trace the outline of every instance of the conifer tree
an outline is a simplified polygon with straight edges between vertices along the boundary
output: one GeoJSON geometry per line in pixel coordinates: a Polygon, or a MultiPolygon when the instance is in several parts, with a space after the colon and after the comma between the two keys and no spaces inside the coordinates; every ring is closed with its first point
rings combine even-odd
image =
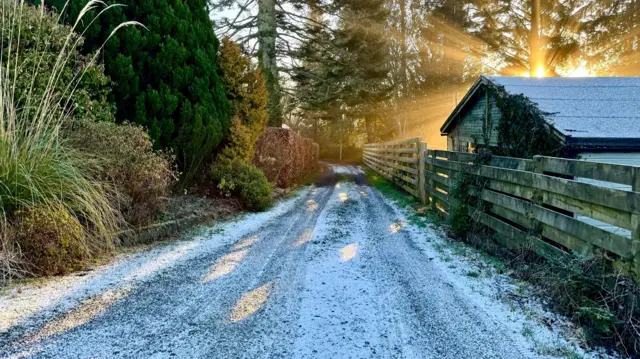
{"type": "Polygon", "coordinates": [[[251,64],[250,58],[244,55],[240,47],[228,38],[223,38],[218,57],[218,70],[228,99],[232,105],[232,122],[230,132],[219,155],[231,159],[239,159],[246,162],[252,162],[254,155],[254,146],[259,136],[265,131],[268,119],[267,104],[268,96],[264,79],[261,75],[260,71],[251,64]]]}
{"type": "Polygon", "coordinates": [[[385,24],[388,18],[388,13],[383,0],[344,0],[334,4],[340,8],[340,20],[336,28],[331,31],[317,24],[317,18],[309,22],[308,27],[309,40],[300,47],[298,57],[301,61],[301,66],[294,68],[294,79],[298,85],[297,95],[301,102],[301,107],[307,111],[307,116],[314,121],[321,119],[330,123],[337,129],[340,143],[346,129],[354,127],[354,121],[362,120],[370,129],[383,103],[389,98],[392,88],[389,78],[390,74],[390,54],[388,37],[384,34],[385,24]]]}
{"type": "MultiPolygon", "coordinates": [[[[107,4],[120,4],[125,6],[113,7],[98,17],[97,21],[89,23],[101,8],[84,17],[87,28],[79,27],[85,34],[86,40],[84,46],[86,52],[96,51],[119,23],[135,20],[147,27],[128,27],[120,30],[107,42],[102,57],[106,67],[105,71],[115,84],[111,100],[117,105],[116,119],[120,121],[134,122],[146,127],[157,148],[174,148],[182,168],[188,177],[193,175],[221,142],[230,125],[230,107],[216,69],[216,59],[219,43],[213,31],[212,23],[205,8],[206,0],[111,0],[107,4]]],[[[52,0],[49,4],[60,10],[65,9],[62,20],[73,21],[87,1],[52,0]]]]}

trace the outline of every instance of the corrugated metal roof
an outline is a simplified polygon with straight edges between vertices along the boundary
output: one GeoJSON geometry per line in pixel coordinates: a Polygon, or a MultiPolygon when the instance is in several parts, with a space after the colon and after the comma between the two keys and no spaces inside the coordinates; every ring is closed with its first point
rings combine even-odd
{"type": "Polygon", "coordinates": [[[545,119],[564,135],[576,138],[640,138],[640,77],[604,77],[582,78],[544,78],[498,77],[485,77],[496,84],[503,86],[509,94],[523,94],[536,103],[541,111],[549,113],[545,119]]]}

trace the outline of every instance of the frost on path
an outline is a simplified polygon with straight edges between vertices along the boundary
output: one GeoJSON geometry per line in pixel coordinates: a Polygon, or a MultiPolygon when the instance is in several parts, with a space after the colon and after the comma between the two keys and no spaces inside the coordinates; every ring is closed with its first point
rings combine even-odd
{"type": "Polygon", "coordinates": [[[552,336],[546,328],[502,303],[481,279],[472,280],[458,272],[467,265],[462,259],[442,260],[433,248],[444,240],[435,228],[419,229],[405,219],[400,210],[367,185],[361,169],[339,165],[324,186],[307,188],[265,213],[250,215],[210,228],[205,228],[192,238],[142,253],[122,256],[112,263],[89,272],[50,280],[42,285],[0,297],[0,358],[169,358],[518,358],[541,357],[535,343],[547,343],[552,336]],[[525,324],[532,328],[526,332],[522,329],[525,324]]]}

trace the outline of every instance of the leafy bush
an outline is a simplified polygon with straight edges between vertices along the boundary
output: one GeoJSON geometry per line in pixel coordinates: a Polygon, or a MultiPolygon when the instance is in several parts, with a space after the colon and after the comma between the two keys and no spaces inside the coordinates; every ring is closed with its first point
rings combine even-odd
{"type": "MultiPolygon", "coordinates": [[[[86,30],[85,51],[90,52],[98,50],[108,38],[115,27],[128,20],[136,20],[147,27],[128,27],[120,31],[108,41],[101,55],[106,65],[106,74],[115,82],[112,98],[117,107],[116,117],[119,122],[132,122],[146,127],[156,148],[175,148],[179,163],[188,178],[195,174],[221,142],[230,125],[230,107],[216,71],[215,61],[219,43],[214,33],[209,15],[206,10],[206,0],[177,1],[157,0],[142,1],[136,0],[112,0],[105,3],[123,5],[110,10],[93,23],[85,22],[86,30]]],[[[89,0],[68,1],[64,0],[51,0],[48,4],[65,13],[61,16],[66,23],[73,23],[83,7],[89,0]]],[[[94,9],[86,16],[91,16],[101,9],[94,9]]]]}
{"type": "Polygon", "coordinates": [[[270,205],[271,199],[271,186],[265,176],[258,168],[251,164],[236,159],[232,160],[222,159],[215,162],[210,169],[210,176],[215,182],[220,193],[225,196],[238,196],[245,207],[254,211],[260,211],[265,209],[270,205]]]}
{"type": "Polygon", "coordinates": [[[244,55],[240,47],[229,39],[223,38],[218,57],[218,71],[226,92],[227,98],[232,103],[232,122],[230,131],[223,149],[219,155],[231,159],[239,159],[250,163],[254,157],[254,145],[259,136],[265,131],[268,119],[267,104],[268,96],[264,80],[257,68],[251,64],[250,58],[244,55]]]}
{"type": "Polygon", "coordinates": [[[18,245],[22,253],[28,260],[26,270],[33,274],[40,275],[56,275],[83,268],[89,256],[89,249],[83,235],[83,229],[78,219],[72,215],[63,207],[56,206],[50,207],[41,205],[16,212],[9,235],[12,241],[18,245]]]}
{"type": "Polygon", "coordinates": [[[153,152],[151,140],[142,127],[125,124],[104,123],[86,123],[72,134],[73,146],[91,154],[102,164],[98,179],[114,183],[118,190],[118,206],[125,220],[130,224],[137,226],[147,224],[153,221],[166,204],[163,198],[167,196],[176,176],[172,170],[173,158],[163,153],[153,152]]]}
{"type": "MultiPolygon", "coordinates": [[[[11,258],[2,263],[3,277],[14,272],[11,266],[15,256],[14,245],[8,237],[7,222],[13,213],[25,208],[43,207],[59,209],[63,208],[81,224],[82,235],[91,251],[110,248],[119,224],[117,211],[113,206],[113,191],[110,184],[96,180],[98,167],[96,162],[89,156],[72,148],[63,136],[78,114],[74,95],[82,92],[85,71],[72,72],[73,76],[64,75],[78,63],[71,63],[80,40],[73,34],[74,29],[56,24],[56,15],[13,1],[5,0],[2,27],[2,56],[20,61],[0,61],[0,73],[3,77],[0,83],[0,91],[2,95],[0,125],[0,235],[2,252],[0,258],[11,258]],[[17,31],[11,31],[12,24],[20,24],[20,27],[39,35],[35,45],[27,41],[18,41],[17,31]],[[51,68],[46,66],[51,57],[58,59],[51,68]],[[43,65],[34,65],[33,58],[42,58],[43,65]],[[21,61],[20,53],[35,57],[21,61]],[[49,27],[56,31],[38,31],[49,27]],[[32,84],[22,80],[33,79],[32,84]],[[77,89],[70,92],[60,89],[77,89]],[[58,48],[54,48],[58,43],[63,44],[58,48]]],[[[82,61],[84,68],[96,68],[91,58],[88,64],[82,61]]]]}

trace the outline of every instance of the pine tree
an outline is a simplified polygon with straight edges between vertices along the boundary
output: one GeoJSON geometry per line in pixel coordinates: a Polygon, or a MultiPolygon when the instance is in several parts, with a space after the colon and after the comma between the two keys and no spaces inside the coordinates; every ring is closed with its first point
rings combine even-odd
{"type": "MultiPolygon", "coordinates": [[[[301,46],[297,56],[303,65],[295,68],[293,78],[298,85],[297,95],[301,102],[300,106],[312,121],[315,135],[319,133],[319,121],[328,122],[338,137],[335,142],[343,142],[345,133],[356,127],[356,122],[362,120],[368,128],[373,129],[373,123],[379,119],[377,115],[383,102],[389,99],[392,87],[389,81],[390,71],[390,59],[389,42],[384,33],[385,23],[388,18],[388,12],[382,0],[344,0],[336,3],[340,8],[340,20],[336,29],[329,31],[318,21],[318,8],[313,8],[307,28],[307,35],[310,39],[301,46]]],[[[370,131],[370,137],[375,135],[370,131]]]]}
{"type": "MultiPolygon", "coordinates": [[[[107,42],[102,56],[106,67],[106,73],[115,84],[112,99],[117,108],[116,117],[119,121],[134,122],[147,127],[155,146],[159,148],[174,148],[182,168],[188,177],[195,173],[221,142],[230,125],[230,107],[216,69],[215,62],[219,43],[213,31],[211,22],[205,8],[206,0],[116,0],[107,2],[125,5],[109,9],[92,24],[88,22],[102,9],[94,10],[92,14],[85,16],[85,21],[89,27],[86,31],[85,52],[97,51],[117,25],[125,21],[135,20],[147,27],[128,27],[120,30],[107,42]]],[[[65,8],[64,20],[71,21],[77,18],[78,13],[87,1],[71,1],[65,6],[67,0],[52,0],[49,4],[59,9],[65,8]]]]}

